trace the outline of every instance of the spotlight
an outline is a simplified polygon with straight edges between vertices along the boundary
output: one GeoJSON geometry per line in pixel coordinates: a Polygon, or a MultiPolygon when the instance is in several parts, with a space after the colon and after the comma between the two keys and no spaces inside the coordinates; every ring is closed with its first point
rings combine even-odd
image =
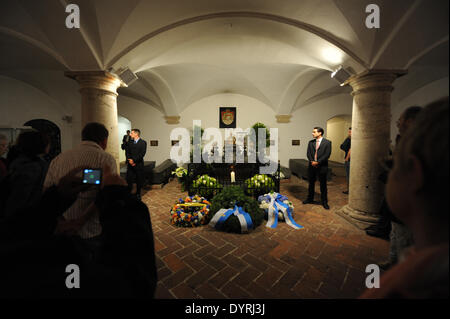
{"type": "Polygon", "coordinates": [[[127,67],[128,68],[126,68],[118,74],[121,80],[128,86],[129,86],[135,81],[138,79],[137,75],[133,72],[127,67]]]}
{"type": "Polygon", "coordinates": [[[333,78],[339,82],[341,87],[342,86],[343,86],[345,82],[350,76],[350,74],[341,66],[331,74],[331,78],[333,78]]]}

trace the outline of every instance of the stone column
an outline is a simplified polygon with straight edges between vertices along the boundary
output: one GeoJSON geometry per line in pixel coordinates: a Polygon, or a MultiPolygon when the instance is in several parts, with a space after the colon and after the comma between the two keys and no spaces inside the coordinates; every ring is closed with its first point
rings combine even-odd
{"type": "Polygon", "coordinates": [[[384,195],[384,185],[379,179],[382,169],[379,162],[389,156],[391,112],[390,107],[391,100],[392,84],[397,77],[406,73],[401,71],[387,70],[371,70],[348,78],[347,83],[353,88],[352,136],[349,197],[348,204],[335,212],[361,229],[376,224],[379,218],[379,212],[384,195]]]}
{"type": "Polygon", "coordinates": [[[106,71],[71,71],[64,74],[68,77],[74,79],[79,83],[81,96],[81,125],[82,129],[88,122],[98,122],[104,124],[109,132],[108,144],[106,150],[109,153],[115,158],[117,165],[118,173],[120,170],[119,157],[118,124],[117,101],[117,88],[121,86],[126,86],[118,77],[113,74],[106,71]]]}

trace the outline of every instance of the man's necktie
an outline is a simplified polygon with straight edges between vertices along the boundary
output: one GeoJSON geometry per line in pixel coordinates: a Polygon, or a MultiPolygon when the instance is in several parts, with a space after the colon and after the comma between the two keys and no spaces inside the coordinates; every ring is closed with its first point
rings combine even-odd
{"type": "Polygon", "coordinates": [[[317,139],[316,144],[316,148],[315,155],[314,158],[316,162],[317,160],[317,156],[318,150],[320,143],[319,145],[319,140],[317,139]]]}

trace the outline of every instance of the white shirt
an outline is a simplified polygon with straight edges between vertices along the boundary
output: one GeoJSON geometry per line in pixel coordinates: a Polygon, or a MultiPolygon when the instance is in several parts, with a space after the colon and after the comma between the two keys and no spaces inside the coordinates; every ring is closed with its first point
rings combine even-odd
{"type": "MultiPolygon", "coordinates": [[[[109,166],[113,174],[117,173],[116,161],[112,155],[104,151],[97,143],[89,141],[83,141],[79,146],[71,150],[62,153],[55,157],[50,164],[44,183],[44,190],[54,185],[58,184],[59,180],[76,167],[97,168],[102,168],[106,165],[109,166]]],[[[84,214],[86,210],[95,200],[98,190],[93,189],[88,191],[80,193],[72,206],[67,209],[63,215],[67,220],[76,219],[84,214]]],[[[92,216],[80,230],[78,234],[83,238],[89,238],[97,236],[101,234],[101,228],[98,215],[96,214],[92,216]]]]}
{"type": "Polygon", "coordinates": [[[319,146],[320,148],[320,144],[323,138],[324,137],[319,137],[321,138],[316,139],[316,147],[317,145],[317,140],[319,142],[319,146]]]}

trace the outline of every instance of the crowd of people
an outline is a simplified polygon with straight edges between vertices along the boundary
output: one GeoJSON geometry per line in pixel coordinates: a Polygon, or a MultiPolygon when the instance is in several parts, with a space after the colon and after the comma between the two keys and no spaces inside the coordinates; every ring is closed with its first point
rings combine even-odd
{"type": "MultiPolygon", "coordinates": [[[[34,130],[21,133],[15,144],[9,147],[7,137],[0,134],[0,260],[0,297],[56,297],[60,298],[109,297],[154,297],[157,278],[152,227],[148,208],[140,199],[146,142],[140,138],[140,130],[134,129],[125,136],[122,144],[127,160],[127,181],[119,176],[114,158],[105,151],[110,133],[101,123],[89,123],[83,128],[81,145],[60,154],[48,163],[42,158],[48,153],[50,143],[45,134],[34,130]],[[67,287],[68,265],[77,265],[83,278],[81,288],[71,289],[67,287]],[[82,183],[82,171],[88,168],[99,168],[102,172],[101,184],[95,185],[82,183]],[[2,157],[8,150],[8,157],[2,157]]],[[[382,205],[379,225],[367,230],[369,235],[383,237],[378,233],[390,232],[390,257],[384,268],[389,269],[382,277],[380,288],[367,290],[361,298],[421,298],[448,297],[448,277],[449,249],[448,245],[449,185],[449,102],[446,98],[424,107],[411,107],[405,110],[397,123],[399,131],[391,163],[386,170],[386,198],[382,205]]],[[[307,153],[309,161],[309,192],[305,204],[313,203],[315,181],[319,178],[322,206],[329,210],[327,194],[326,178],[332,143],[323,137],[323,129],[316,126],[313,130],[314,139],[309,143],[307,153]]],[[[348,136],[341,147],[345,155],[348,182],[351,150],[351,127],[348,136]]]]}
{"type": "MultiPolygon", "coordinates": [[[[42,159],[49,149],[49,139],[43,134],[34,130],[21,133],[16,142],[9,150],[7,158],[1,161],[0,194],[0,297],[54,297],[61,298],[112,297],[153,298],[157,280],[152,227],[148,207],[131,194],[127,182],[118,175],[116,161],[106,150],[109,132],[101,123],[89,123],[83,128],[81,145],[60,154],[49,164],[42,159]],[[84,184],[82,180],[82,172],[88,168],[99,168],[102,172],[101,184],[97,185],[84,184]],[[68,265],[76,265],[82,278],[80,288],[68,288],[67,281],[70,275],[67,271],[68,265]]],[[[2,156],[7,148],[8,139],[0,135],[2,156]]]]}

